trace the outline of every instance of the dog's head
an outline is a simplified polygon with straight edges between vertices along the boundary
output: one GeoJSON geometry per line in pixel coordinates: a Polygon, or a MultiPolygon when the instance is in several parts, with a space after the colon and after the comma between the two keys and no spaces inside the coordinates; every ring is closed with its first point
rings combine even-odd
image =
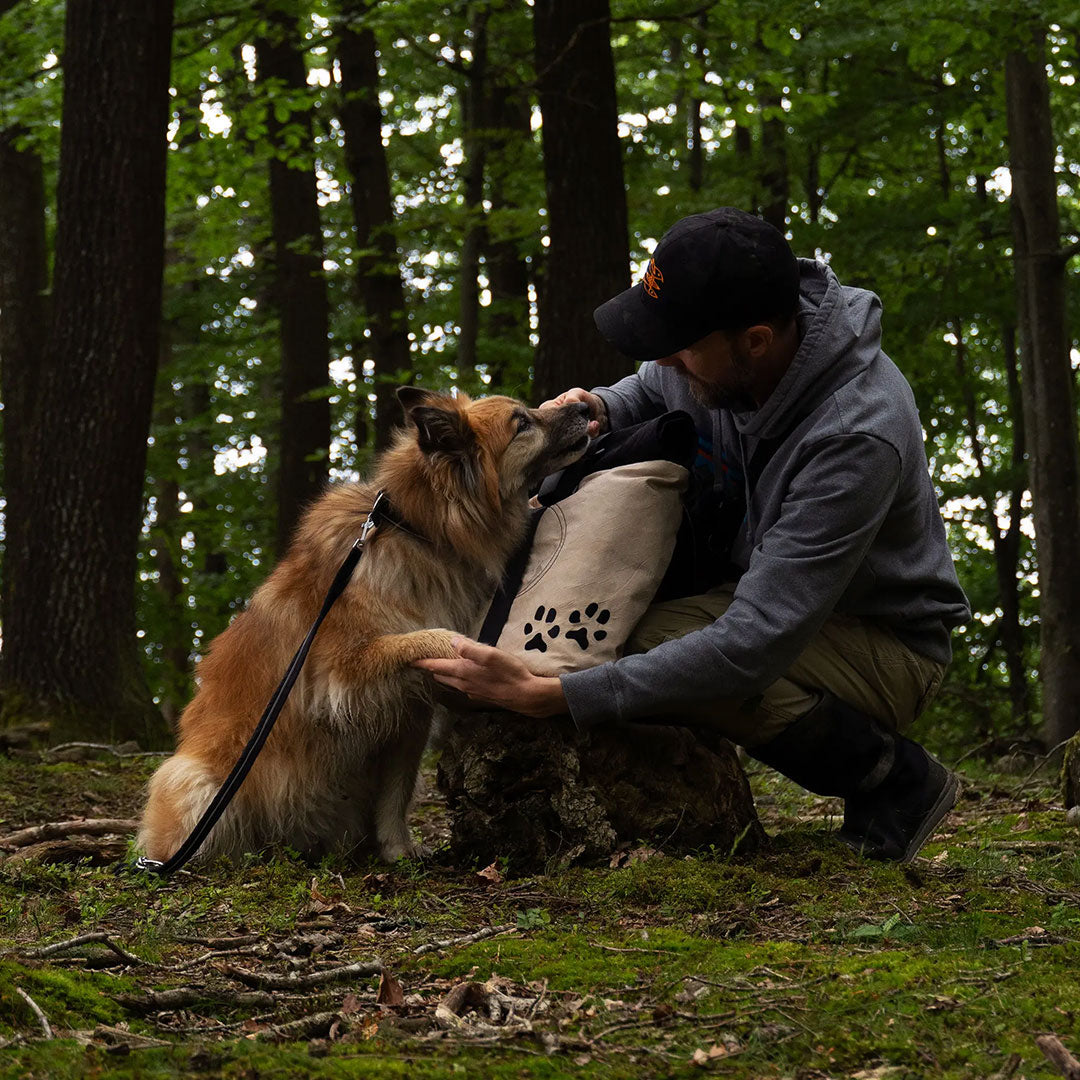
{"type": "Polygon", "coordinates": [[[453,397],[413,387],[401,387],[397,393],[418,448],[431,467],[475,496],[485,495],[498,501],[533,490],[544,476],[578,460],[587,448],[588,407],[580,402],[542,410],[533,409],[509,397],[495,396],[473,400],[462,394],[453,397]]]}

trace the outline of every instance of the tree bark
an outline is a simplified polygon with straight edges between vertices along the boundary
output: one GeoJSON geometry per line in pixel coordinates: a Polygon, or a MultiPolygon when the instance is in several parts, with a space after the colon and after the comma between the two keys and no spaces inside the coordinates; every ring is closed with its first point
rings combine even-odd
{"type": "Polygon", "coordinates": [[[257,43],[257,76],[268,96],[267,115],[270,147],[269,176],[273,249],[273,300],[280,322],[281,413],[277,469],[277,554],[285,551],[304,507],[320,493],[327,479],[331,426],[329,400],[325,393],[329,379],[329,306],[323,260],[323,245],[316,179],[312,162],[312,128],[310,108],[296,106],[292,99],[307,92],[306,66],[295,39],[298,32],[297,9],[291,0],[267,4],[267,37],[257,43]]]}
{"type": "Polygon", "coordinates": [[[382,140],[382,111],[380,106],[377,43],[373,30],[362,22],[372,5],[359,0],[348,9],[352,22],[341,25],[338,33],[337,53],[341,71],[342,98],[339,115],[345,139],[345,162],[352,178],[351,199],[356,235],[356,268],[358,292],[367,317],[368,344],[374,368],[375,416],[374,447],[379,451],[389,444],[391,433],[400,415],[394,392],[396,383],[403,380],[411,365],[406,304],[401,276],[386,153],[382,140]]]}
{"type": "Polygon", "coordinates": [[[34,496],[31,481],[33,474],[32,448],[29,443],[37,401],[46,327],[47,260],[45,234],[45,200],[42,164],[36,152],[16,149],[19,130],[0,131],[0,398],[3,402],[3,490],[5,502],[5,553],[0,580],[0,626],[7,628],[13,624],[13,583],[27,584],[25,565],[18,565],[29,553],[31,514],[34,496]]]}
{"type": "Polygon", "coordinates": [[[65,25],[64,76],[52,323],[39,374],[37,407],[26,421],[33,501],[24,503],[25,524],[13,537],[26,548],[11,558],[10,607],[4,626],[2,677],[6,713],[42,710],[58,718],[58,729],[117,742],[131,738],[160,743],[167,735],[146,686],[135,631],[134,593],[146,458],[161,321],[166,141],[172,14],[170,0],[148,5],[138,0],[68,0],[65,25]]]}
{"type": "Polygon", "coordinates": [[[549,245],[544,265],[539,304],[540,343],[536,353],[533,397],[539,402],[575,385],[611,384],[634,369],[632,363],[599,337],[592,319],[593,309],[629,285],[628,226],[610,35],[609,0],[580,0],[575,5],[556,0],[536,0],[533,10],[535,54],[541,111],[549,245]]]}
{"type": "Polygon", "coordinates": [[[1061,250],[1048,86],[1044,58],[1045,31],[1037,26],[1030,30],[1030,46],[1010,52],[1006,59],[1006,96],[1011,173],[1015,271],[1020,321],[1022,382],[1039,566],[1041,654],[1040,671],[1043,687],[1044,731],[1048,745],[1056,746],[1080,727],[1080,568],[1075,557],[1076,536],[1080,535],[1080,473],[1074,393],[1065,320],[1065,262],[1061,250]]]}
{"type": "Polygon", "coordinates": [[[476,368],[480,317],[479,272],[485,229],[485,216],[483,206],[486,161],[490,124],[488,117],[488,7],[482,3],[474,6],[471,21],[472,60],[467,71],[463,94],[462,117],[464,156],[463,194],[465,214],[464,233],[459,260],[459,293],[458,368],[465,372],[476,368]]]}
{"type": "Polygon", "coordinates": [[[639,724],[597,729],[582,737],[569,721],[534,721],[504,713],[475,713],[455,717],[440,758],[438,784],[447,797],[451,823],[451,849],[457,861],[484,864],[506,857],[512,873],[536,873],[577,862],[607,861],[620,847],[647,845],[669,854],[689,853],[709,846],[722,853],[754,849],[766,837],[755,812],[749,787],[732,744],[714,736],[695,737],[687,728],[639,724]]]}
{"type": "MultiPolygon", "coordinates": [[[[484,255],[491,295],[486,332],[486,343],[479,348],[478,359],[486,368],[491,380],[489,386],[492,391],[525,398],[532,358],[529,312],[529,268],[513,235],[499,235],[490,224],[484,233],[484,255]]],[[[529,102],[525,92],[494,84],[488,98],[493,139],[487,156],[489,192],[493,214],[513,208],[512,183],[521,170],[521,156],[532,139],[529,102]]]]}

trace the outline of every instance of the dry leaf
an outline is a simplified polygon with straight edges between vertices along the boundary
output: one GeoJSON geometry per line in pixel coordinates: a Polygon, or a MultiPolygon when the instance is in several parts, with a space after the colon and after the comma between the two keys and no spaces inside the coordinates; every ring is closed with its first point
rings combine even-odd
{"type": "Polygon", "coordinates": [[[690,1063],[697,1066],[702,1066],[707,1065],[710,1059],[708,1054],[702,1047],[695,1050],[690,1059],[690,1063]]]}
{"type": "Polygon", "coordinates": [[[362,1039],[369,1040],[377,1036],[379,1029],[379,1018],[374,1014],[370,1014],[365,1017],[360,1030],[360,1035],[362,1039]]]}
{"type": "Polygon", "coordinates": [[[386,1006],[401,1006],[404,1002],[404,994],[401,985],[389,971],[384,971],[380,977],[376,1000],[378,1004],[386,1006]]]}
{"type": "Polygon", "coordinates": [[[362,1011],[362,1005],[360,1000],[354,993],[348,993],[344,999],[340,1008],[340,1012],[344,1016],[354,1015],[362,1011]]]}
{"type": "Polygon", "coordinates": [[[493,862],[482,870],[477,871],[476,877],[491,884],[501,883],[503,879],[497,868],[496,863],[493,862]]]}

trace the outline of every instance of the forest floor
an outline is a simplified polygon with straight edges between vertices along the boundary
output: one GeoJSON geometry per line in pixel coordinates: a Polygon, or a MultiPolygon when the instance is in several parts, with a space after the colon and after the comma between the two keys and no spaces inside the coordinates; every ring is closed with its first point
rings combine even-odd
{"type": "MultiPolygon", "coordinates": [[[[444,857],[382,865],[307,864],[285,853],[239,866],[211,865],[166,882],[101,865],[124,855],[129,836],[121,820],[117,835],[12,836],[27,827],[71,819],[133,819],[156,758],[82,749],[53,753],[18,747],[0,755],[0,1077],[395,1077],[532,1076],[663,1077],[714,1073],[733,1078],[1048,1078],[1062,1075],[1035,1043],[1048,1032],[1080,1054],[1080,855],[1051,774],[1014,755],[1006,772],[969,758],[960,765],[964,794],[943,830],[911,867],[866,863],[830,838],[840,804],[812,797],[752,762],[747,768],[770,843],[753,855],[711,851],[676,858],[644,848],[624,853],[611,865],[516,879],[494,852],[492,866],[450,866],[444,857]]],[[[430,788],[415,816],[427,843],[437,848],[446,828],[444,808],[430,788]]]]}

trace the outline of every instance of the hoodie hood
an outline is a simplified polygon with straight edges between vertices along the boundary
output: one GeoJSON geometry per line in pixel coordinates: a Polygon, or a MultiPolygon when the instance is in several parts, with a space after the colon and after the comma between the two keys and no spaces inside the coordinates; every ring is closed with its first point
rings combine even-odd
{"type": "Polygon", "coordinates": [[[732,413],[732,418],[739,433],[767,439],[781,435],[835,391],[871,364],[881,351],[881,302],[875,294],[867,290],[842,286],[827,264],[808,259],[798,259],[801,273],[799,310],[797,316],[800,344],[789,368],[763,406],[756,410],[732,413]]]}

